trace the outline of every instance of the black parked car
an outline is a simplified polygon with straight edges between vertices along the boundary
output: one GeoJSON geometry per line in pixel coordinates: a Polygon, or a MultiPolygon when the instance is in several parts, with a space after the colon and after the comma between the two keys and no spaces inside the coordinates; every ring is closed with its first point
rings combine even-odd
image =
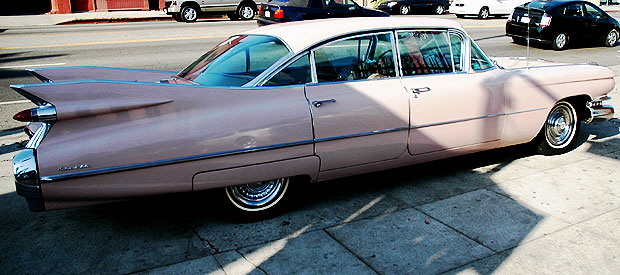
{"type": "Polygon", "coordinates": [[[257,21],[259,26],[278,23],[315,19],[333,18],[342,17],[387,17],[390,15],[381,11],[364,8],[351,0],[275,0],[262,4],[259,13],[259,17],[257,21]]]}
{"type": "Polygon", "coordinates": [[[414,13],[428,13],[441,14],[445,13],[448,9],[450,5],[450,0],[404,0],[392,1],[388,0],[388,1],[381,3],[378,7],[378,9],[386,12],[392,14],[402,14],[402,15],[414,13]]]}
{"type": "Polygon", "coordinates": [[[551,43],[553,50],[564,50],[569,43],[578,41],[587,42],[593,41],[602,42],[605,46],[613,47],[619,39],[620,25],[618,21],[596,6],[587,1],[535,1],[516,7],[510,16],[506,25],[506,35],[511,37],[515,43],[524,44],[527,40],[547,43],[551,43]]]}

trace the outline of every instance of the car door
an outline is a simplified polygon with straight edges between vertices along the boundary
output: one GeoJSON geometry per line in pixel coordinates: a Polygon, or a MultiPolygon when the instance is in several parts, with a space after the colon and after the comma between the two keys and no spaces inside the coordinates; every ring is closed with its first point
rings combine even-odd
{"type": "Polygon", "coordinates": [[[402,81],[408,92],[411,109],[410,116],[409,152],[413,155],[464,148],[472,146],[494,148],[498,144],[502,134],[504,101],[500,81],[495,80],[500,73],[476,47],[470,49],[468,40],[463,33],[444,30],[414,30],[410,31],[400,31],[396,34],[403,77],[402,81]],[[472,60],[465,59],[471,50],[472,60]]]}
{"type": "Polygon", "coordinates": [[[591,32],[593,37],[598,38],[606,37],[604,36],[614,27],[607,21],[607,15],[601,10],[597,7],[589,3],[584,3],[584,15],[588,20],[589,28],[589,32],[591,32]]]}
{"type": "Polygon", "coordinates": [[[563,6],[560,11],[564,16],[564,25],[562,31],[569,33],[569,38],[589,38],[593,37],[592,28],[592,23],[590,19],[585,16],[584,9],[584,5],[580,2],[575,3],[569,3],[563,6]]]}
{"type": "Polygon", "coordinates": [[[409,118],[408,96],[396,74],[393,39],[393,32],[370,33],[338,40],[324,45],[312,51],[315,68],[315,83],[306,86],[306,93],[312,113],[314,129],[316,154],[321,158],[321,171],[325,171],[397,158],[406,153],[409,118]]]}

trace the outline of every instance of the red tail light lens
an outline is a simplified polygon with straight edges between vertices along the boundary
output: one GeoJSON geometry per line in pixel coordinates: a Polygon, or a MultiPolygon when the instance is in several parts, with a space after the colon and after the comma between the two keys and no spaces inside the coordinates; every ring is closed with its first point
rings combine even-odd
{"type": "Polygon", "coordinates": [[[13,116],[13,119],[22,122],[31,122],[33,121],[33,117],[31,109],[27,109],[19,112],[13,116]]]}
{"type": "Polygon", "coordinates": [[[280,19],[284,18],[284,11],[282,9],[279,9],[275,10],[274,14],[274,18],[280,19]]]}
{"type": "Polygon", "coordinates": [[[56,110],[54,106],[49,104],[21,111],[13,116],[13,119],[22,122],[37,122],[56,121],[56,110]]]}

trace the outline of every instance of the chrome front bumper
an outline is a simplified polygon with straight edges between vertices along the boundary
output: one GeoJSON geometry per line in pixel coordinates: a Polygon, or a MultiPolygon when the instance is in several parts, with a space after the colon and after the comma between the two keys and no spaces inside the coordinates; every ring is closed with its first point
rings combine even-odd
{"type": "Polygon", "coordinates": [[[611,98],[606,96],[602,98],[597,99],[588,103],[587,106],[590,112],[590,117],[584,121],[588,124],[603,122],[609,120],[614,116],[615,111],[612,105],[603,104],[603,101],[611,99],[611,98]]]}
{"type": "Polygon", "coordinates": [[[36,159],[34,149],[24,149],[13,158],[13,167],[16,189],[17,194],[26,198],[30,210],[36,212],[44,211],[45,208],[41,191],[36,159]]]}

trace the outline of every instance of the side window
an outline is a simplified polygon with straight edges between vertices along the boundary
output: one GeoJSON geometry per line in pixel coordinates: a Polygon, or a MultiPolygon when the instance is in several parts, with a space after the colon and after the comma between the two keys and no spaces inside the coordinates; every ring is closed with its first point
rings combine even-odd
{"type": "Polygon", "coordinates": [[[446,31],[403,31],[398,33],[398,44],[400,51],[400,56],[402,64],[403,76],[428,74],[449,73],[454,72],[453,63],[453,58],[451,54],[451,47],[455,46],[450,42],[446,31]]]}
{"type": "Polygon", "coordinates": [[[394,77],[396,74],[392,45],[392,37],[390,33],[380,33],[382,34],[365,35],[337,41],[330,43],[319,48],[314,51],[317,79],[319,83],[327,82],[394,77]]]}
{"type": "Polygon", "coordinates": [[[462,48],[463,42],[463,38],[461,35],[454,33],[450,33],[450,40],[452,52],[452,58],[454,63],[454,67],[455,71],[462,71],[463,69],[463,59],[465,55],[463,53],[463,46],[462,48]]]}
{"type": "Polygon", "coordinates": [[[300,58],[283,69],[275,75],[268,81],[263,86],[279,86],[290,85],[303,84],[311,82],[311,72],[308,53],[300,58]]]}
{"type": "Polygon", "coordinates": [[[572,3],[565,6],[563,11],[562,13],[566,16],[583,16],[582,5],[581,3],[572,3]]]}
{"type": "Polygon", "coordinates": [[[471,66],[473,70],[477,71],[491,69],[489,68],[495,67],[494,66],[473,41],[471,41],[471,66]]]}
{"type": "Polygon", "coordinates": [[[591,18],[598,19],[602,18],[603,17],[601,12],[596,8],[593,6],[588,4],[584,4],[586,15],[587,16],[591,18]]]}

